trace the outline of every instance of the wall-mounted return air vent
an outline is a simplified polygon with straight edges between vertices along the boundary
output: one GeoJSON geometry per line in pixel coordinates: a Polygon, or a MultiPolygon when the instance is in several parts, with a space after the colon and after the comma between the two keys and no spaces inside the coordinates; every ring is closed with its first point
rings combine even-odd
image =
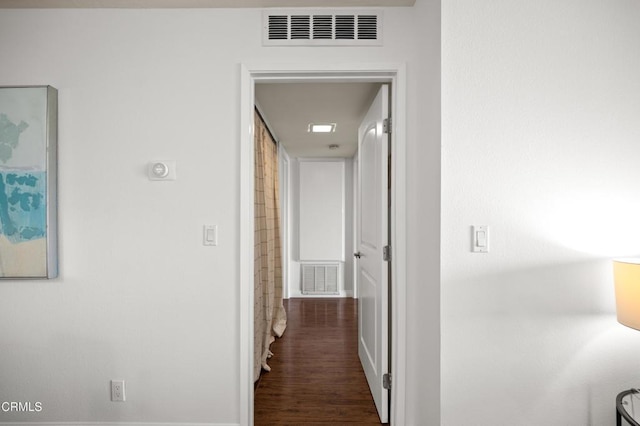
{"type": "Polygon", "coordinates": [[[337,12],[326,10],[311,10],[302,9],[284,10],[270,9],[263,12],[263,46],[308,46],[313,45],[334,46],[382,46],[382,12],[369,10],[341,10],[337,12]]]}
{"type": "Polygon", "coordinates": [[[335,295],[339,294],[339,282],[341,269],[339,263],[333,264],[301,264],[302,285],[301,292],[306,295],[335,295]]]}

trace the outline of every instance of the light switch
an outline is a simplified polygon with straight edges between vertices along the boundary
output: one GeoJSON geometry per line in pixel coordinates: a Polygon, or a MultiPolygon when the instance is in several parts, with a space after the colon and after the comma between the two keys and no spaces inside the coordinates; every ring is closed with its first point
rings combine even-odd
{"type": "Polygon", "coordinates": [[[473,232],[472,251],[474,252],[485,253],[489,251],[489,226],[473,226],[473,232]]]}
{"type": "Polygon", "coordinates": [[[203,232],[203,245],[208,246],[217,246],[217,225],[204,225],[203,232]]]}
{"type": "Polygon", "coordinates": [[[481,231],[477,231],[477,241],[476,245],[479,247],[486,247],[486,231],[480,230],[481,231]]]}

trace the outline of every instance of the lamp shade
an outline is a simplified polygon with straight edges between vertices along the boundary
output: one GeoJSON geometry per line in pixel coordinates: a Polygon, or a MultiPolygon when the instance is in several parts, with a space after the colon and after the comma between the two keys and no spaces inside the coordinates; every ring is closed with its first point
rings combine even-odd
{"type": "Polygon", "coordinates": [[[622,324],[635,329],[640,330],[640,259],[622,259],[613,261],[616,304],[617,314],[617,320],[622,324]]]}

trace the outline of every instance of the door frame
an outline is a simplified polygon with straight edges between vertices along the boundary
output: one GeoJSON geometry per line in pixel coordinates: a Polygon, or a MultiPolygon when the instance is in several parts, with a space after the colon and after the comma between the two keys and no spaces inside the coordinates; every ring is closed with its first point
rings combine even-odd
{"type": "Polygon", "coordinates": [[[402,63],[369,63],[356,62],[337,65],[321,63],[253,64],[240,64],[240,197],[239,214],[240,218],[239,273],[239,378],[240,426],[253,426],[254,408],[253,363],[253,315],[254,297],[253,293],[254,237],[254,148],[253,135],[255,95],[254,90],[256,82],[314,82],[378,82],[391,84],[391,110],[393,115],[391,139],[392,154],[391,242],[393,258],[391,264],[391,313],[390,321],[391,343],[391,370],[393,379],[390,406],[390,424],[401,425],[405,423],[406,369],[406,171],[406,65],[402,63]]]}
{"type": "Polygon", "coordinates": [[[282,265],[283,299],[289,299],[290,295],[290,252],[291,248],[290,241],[290,209],[290,157],[283,148],[282,145],[278,144],[278,157],[279,177],[283,178],[279,182],[279,190],[281,213],[280,211],[281,246],[282,254],[281,252],[282,265]]]}

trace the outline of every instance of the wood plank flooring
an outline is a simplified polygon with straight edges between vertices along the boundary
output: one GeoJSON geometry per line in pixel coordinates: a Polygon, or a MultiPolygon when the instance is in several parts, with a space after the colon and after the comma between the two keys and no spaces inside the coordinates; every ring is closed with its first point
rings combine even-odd
{"type": "Polygon", "coordinates": [[[270,348],[274,355],[268,362],[272,372],[263,372],[255,390],[254,409],[254,422],[256,426],[281,425],[380,425],[379,418],[358,357],[357,338],[357,300],[349,298],[331,299],[307,299],[285,299],[284,304],[288,317],[287,328],[282,338],[276,340],[270,348]]]}

